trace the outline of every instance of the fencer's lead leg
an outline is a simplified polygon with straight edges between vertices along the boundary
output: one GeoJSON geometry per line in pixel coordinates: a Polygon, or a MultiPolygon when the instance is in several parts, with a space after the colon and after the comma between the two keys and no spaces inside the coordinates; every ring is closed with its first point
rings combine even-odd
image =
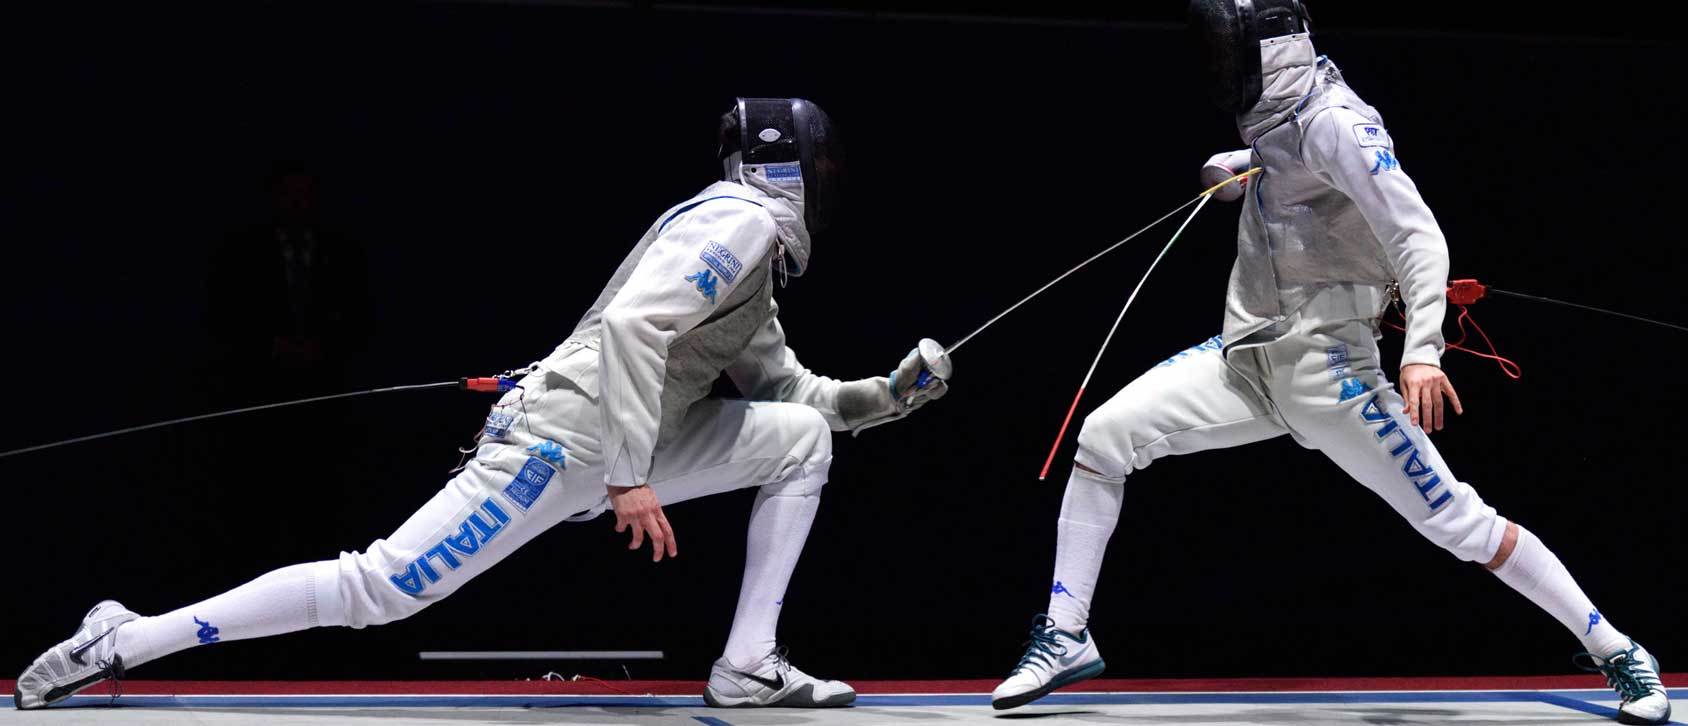
{"type": "Polygon", "coordinates": [[[1105,479],[1098,473],[1076,464],[1067,485],[1058,522],[1058,538],[1054,577],[1047,612],[1057,628],[1069,633],[1082,633],[1087,627],[1089,610],[1106,548],[1120,516],[1123,501],[1124,483],[1105,479]]]}
{"type": "Polygon", "coordinates": [[[758,487],[747,535],[745,571],[732,629],[723,656],[714,663],[704,697],[709,705],[719,707],[787,706],[792,707],[829,707],[853,703],[856,692],[845,683],[815,678],[788,663],[775,637],[785,594],[816,514],[832,461],[831,430],[821,412],[803,404],[712,400],[694,404],[674,441],[659,444],[650,484],[665,507],[695,498],[748,487],[758,487]]]}
{"type": "Polygon", "coordinates": [[[1185,351],[1145,373],[1085,419],[1079,435],[1079,453],[1064,496],[1058,528],[1057,554],[1048,613],[1034,618],[1030,647],[1007,679],[992,692],[992,704],[997,709],[1012,708],[1035,700],[1058,688],[1099,675],[1105,666],[1088,626],[1088,615],[1106,547],[1120,515],[1126,476],[1164,456],[1239,445],[1280,435],[1284,432],[1270,406],[1241,374],[1227,365],[1217,337],[1185,351]]]}
{"type": "Polygon", "coordinates": [[[782,494],[772,492],[767,485],[757,492],[747,533],[746,560],[739,598],[732,627],[723,656],[736,670],[751,670],[777,648],[777,623],[787,587],[794,571],[819,506],[819,492],[782,494]]]}

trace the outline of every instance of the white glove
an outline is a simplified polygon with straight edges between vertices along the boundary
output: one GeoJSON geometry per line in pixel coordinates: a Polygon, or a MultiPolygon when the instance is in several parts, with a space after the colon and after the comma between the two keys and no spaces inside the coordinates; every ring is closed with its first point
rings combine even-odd
{"type": "Polygon", "coordinates": [[[902,418],[929,402],[945,396],[948,390],[947,380],[954,368],[940,345],[929,339],[923,339],[918,347],[910,351],[888,377],[876,377],[843,383],[839,388],[837,404],[839,414],[851,431],[858,434],[865,429],[902,418]]]}
{"type": "MultiPolygon", "coordinates": [[[[1226,152],[1212,156],[1202,168],[1200,176],[1203,191],[1239,174],[1249,170],[1252,153],[1251,149],[1242,149],[1236,151],[1226,152]]],[[[1218,200],[1228,202],[1241,199],[1251,178],[1246,177],[1228,184],[1214,192],[1213,196],[1218,200]]]]}

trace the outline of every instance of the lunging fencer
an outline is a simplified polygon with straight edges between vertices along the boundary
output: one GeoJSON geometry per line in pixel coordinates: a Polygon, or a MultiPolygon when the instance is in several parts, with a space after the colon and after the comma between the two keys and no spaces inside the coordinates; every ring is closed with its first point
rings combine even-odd
{"type": "Polygon", "coordinates": [[[142,617],[111,600],[94,606],[72,637],[47,651],[20,676],[14,698],[19,709],[44,707],[144,663],[197,645],[266,636],[323,626],[363,627],[403,619],[441,600],[551,526],[615,511],[617,533],[630,529],[630,550],[650,541],[653,562],[679,554],[676,535],[662,507],[713,494],[756,486],[741,592],[725,651],[713,666],[703,698],[712,706],[828,707],[850,704],[856,693],[845,683],[814,678],[790,664],[775,637],[783,597],[814,519],[831,462],[831,434],[897,420],[947,392],[948,360],[936,366],[914,351],[888,376],[843,382],[814,374],[788,349],[773,296],[776,281],[807,272],[812,241],[838,214],[842,168],[838,135],[821,107],[801,99],[739,99],[720,124],[722,180],[662,214],[643,236],[566,340],[533,368],[492,409],[467,466],[389,537],[336,559],[281,568],[223,594],[163,615],[142,617]],[[748,400],[710,398],[711,387],[724,372],[748,400]]]}
{"type": "Polygon", "coordinates": [[[1621,722],[1663,724],[1671,712],[1655,659],[1598,611],[1550,549],[1528,530],[1502,517],[1451,470],[1427,436],[1463,407],[1439,363],[1449,261],[1446,243],[1436,220],[1401,165],[1380,114],[1346,85],[1334,62],[1315,55],[1304,8],[1298,0],[1192,0],[1191,27],[1201,39],[1217,105],[1234,114],[1247,149],[1216,155],[1202,172],[1210,184],[1257,166],[1264,172],[1220,190],[1243,201],[1222,333],[1141,374],[1085,420],[1060,514],[1055,569],[1047,613],[1035,619],[1031,644],[1011,674],[992,694],[995,708],[1012,708],[1102,672],[1105,664],[1087,623],[1103,555],[1121,511],[1126,479],[1162,457],[1246,444],[1286,434],[1326,456],[1385,501],[1422,535],[1462,560],[1479,563],[1573,632],[1591,661],[1621,696],[1621,722]],[[1408,324],[1396,392],[1378,352],[1379,320],[1397,289],[1408,324]]]}

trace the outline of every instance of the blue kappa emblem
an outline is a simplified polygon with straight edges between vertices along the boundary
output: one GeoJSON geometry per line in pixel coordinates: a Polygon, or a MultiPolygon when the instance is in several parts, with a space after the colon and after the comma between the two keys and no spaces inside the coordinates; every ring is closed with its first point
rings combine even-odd
{"type": "Polygon", "coordinates": [[[695,283],[697,291],[710,301],[712,305],[716,303],[718,278],[714,277],[708,269],[683,277],[686,281],[695,283]]]}

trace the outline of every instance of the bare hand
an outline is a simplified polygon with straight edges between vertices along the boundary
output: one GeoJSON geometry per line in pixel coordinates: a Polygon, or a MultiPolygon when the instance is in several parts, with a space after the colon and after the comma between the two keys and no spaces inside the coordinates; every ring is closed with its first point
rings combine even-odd
{"type": "Polygon", "coordinates": [[[677,542],[673,531],[665,516],[656,496],[649,486],[631,487],[608,486],[609,497],[617,518],[615,532],[620,533],[632,526],[632,537],[628,549],[636,550],[641,547],[647,532],[650,538],[653,554],[653,562],[661,562],[665,553],[670,557],[677,557],[677,542]]]}
{"type": "Polygon", "coordinates": [[[1451,401],[1455,414],[1463,414],[1463,408],[1454,388],[1444,372],[1436,366],[1425,364],[1409,364],[1401,369],[1401,388],[1405,403],[1405,411],[1409,416],[1411,423],[1427,432],[1438,431],[1444,428],[1444,395],[1451,401]]]}

